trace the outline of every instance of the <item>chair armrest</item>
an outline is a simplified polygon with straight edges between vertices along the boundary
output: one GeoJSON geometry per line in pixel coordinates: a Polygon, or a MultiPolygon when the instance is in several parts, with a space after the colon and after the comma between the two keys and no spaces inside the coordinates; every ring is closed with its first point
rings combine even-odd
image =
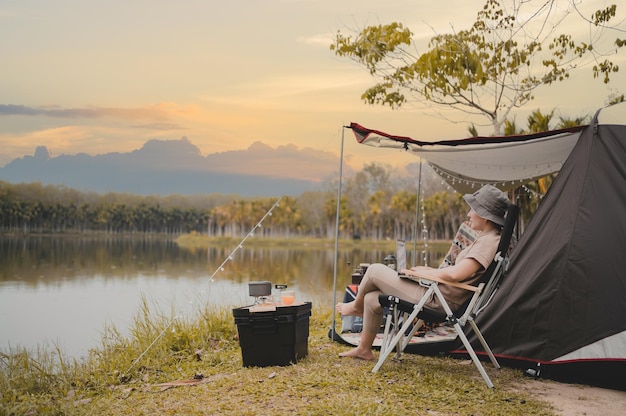
{"type": "Polygon", "coordinates": [[[399,272],[408,276],[419,278],[419,279],[432,281],[447,285],[464,289],[470,291],[475,292],[479,290],[478,287],[462,283],[448,281],[432,276],[428,276],[424,275],[412,270],[408,269],[403,269],[399,272]]]}

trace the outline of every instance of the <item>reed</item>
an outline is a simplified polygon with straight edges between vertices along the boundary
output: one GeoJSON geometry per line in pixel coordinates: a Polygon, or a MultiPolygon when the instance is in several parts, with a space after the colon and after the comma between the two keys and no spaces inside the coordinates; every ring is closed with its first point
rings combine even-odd
{"type": "Polygon", "coordinates": [[[332,312],[314,307],[310,321],[309,356],[296,364],[284,367],[243,368],[232,311],[228,308],[204,308],[194,317],[177,317],[173,311],[169,316],[153,313],[146,300],[135,319],[129,335],[124,336],[112,326],[104,329],[100,346],[81,359],[66,359],[58,348],[32,350],[14,349],[0,355],[0,415],[79,415],[92,414],[123,415],[134,414],[187,415],[320,414],[346,415],[359,414],[465,414],[502,415],[553,414],[549,405],[538,401],[523,391],[523,375],[511,369],[488,370],[497,388],[488,390],[472,364],[450,358],[406,355],[401,363],[390,361],[376,374],[371,373],[372,363],[339,358],[337,354],[347,348],[331,341],[327,336],[332,312]],[[157,386],[162,383],[196,378],[198,384],[179,387],[157,386]]]}

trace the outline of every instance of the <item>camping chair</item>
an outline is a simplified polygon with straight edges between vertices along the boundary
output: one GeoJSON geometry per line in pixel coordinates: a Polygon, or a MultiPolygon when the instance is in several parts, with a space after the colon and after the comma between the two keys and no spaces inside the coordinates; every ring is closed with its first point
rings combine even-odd
{"type": "Polygon", "coordinates": [[[493,261],[478,281],[476,286],[459,283],[446,282],[438,279],[420,277],[414,272],[410,270],[401,270],[400,277],[409,278],[428,288],[426,293],[419,303],[415,304],[390,295],[379,295],[379,301],[383,307],[389,308],[384,327],[384,333],[378,361],[372,371],[376,373],[394,349],[396,350],[395,358],[399,359],[402,353],[415,333],[425,322],[434,323],[444,323],[452,325],[489,388],[494,386],[462,329],[468,321],[494,366],[499,369],[500,366],[475,322],[475,318],[489,303],[499,285],[500,280],[506,271],[508,264],[507,254],[520,208],[512,204],[508,208],[497,251],[493,261]],[[458,310],[453,312],[447,303],[438,287],[440,283],[456,286],[473,292],[471,298],[458,310]],[[444,309],[445,313],[423,306],[432,293],[436,295],[444,309]]]}

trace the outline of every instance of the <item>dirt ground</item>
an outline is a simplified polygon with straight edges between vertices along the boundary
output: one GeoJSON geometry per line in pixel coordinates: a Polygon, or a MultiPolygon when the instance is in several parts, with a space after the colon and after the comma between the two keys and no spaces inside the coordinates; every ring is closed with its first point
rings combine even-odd
{"type": "Polygon", "coordinates": [[[530,380],[520,385],[520,389],[528,392],[532,392],[540,399],[552,404],[558,414],[570,416],[622,416],[626,415],[626,391],[620,391],[582,385],[570,384],[564,384],[551,381],[541,380],[530,380]]]}

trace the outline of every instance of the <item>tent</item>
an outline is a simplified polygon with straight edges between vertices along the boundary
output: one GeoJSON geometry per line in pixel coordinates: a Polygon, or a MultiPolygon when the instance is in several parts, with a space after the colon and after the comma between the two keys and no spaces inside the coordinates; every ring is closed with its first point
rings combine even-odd
{"type": "MultiPolygon", "coordinates": [[[[590,125],[564,132],[549,132],[540,137],[547,140],[576,142],[568,151],[565,145],[560,157],[564,157],[559,173],[521,237],[511,257],[508,273],[488,308],[479,317],[477,321],[490,345],[502,362],[528,370],[526,374],[626,390],[626,262],[626,102],[598,110],[590,125]]],[[[471,150],[466,163],[454,165],[451,160],[441,168],[445,179],[462,180],[461,188],[485,182],[501,182],[495,177],[485,177],[494,169],[478,163],[479,144],[467,144],[471,150]],[[468,170],[475,169],[470,176],[468,170]]],[[[503,160],[511,160],[532,170],[532,158],[528,153],[507,146],[506,138],[497,138],[486,148],[498,159],[492,163],[501,164],[503,160]]],[[[403,138],[401,143],[430,162],[428,152],[419,149],[433,145],[416,144],[403,138]]],[[[523,176],[535,177],[539,172],[515,176],[510,173],[515,169],[503,169],[507,184],[524,182],[523,176]]],[[[396,136],[354,131],[360,142],[380,136],[379,144],[396,136]]],[[[517,137],[513,143],[518,146],[538,139],[517,137]]],[[[463,154],[464,140],[454,144],[455,154],[463,154]]],[[[535,155],[542,160],[545,155],[540,153],[535,155]]],[[[560,163],[555,157],[553,167],[560,163]]],[[[434,164],[443,164],[440,158],[434,164]]],[[[472,345],[479,345],[474,338],[472,345]]]]}

